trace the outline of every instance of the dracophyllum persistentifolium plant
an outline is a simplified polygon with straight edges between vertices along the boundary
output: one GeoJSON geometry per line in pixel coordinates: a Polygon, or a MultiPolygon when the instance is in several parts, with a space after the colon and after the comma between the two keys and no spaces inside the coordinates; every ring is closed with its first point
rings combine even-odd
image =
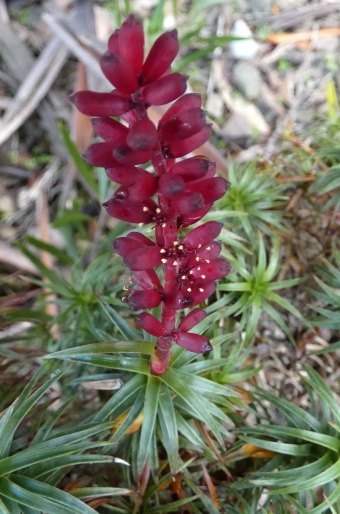
{"type": "Polygon", "coordinates": [[[214,202],[226,194],[229,184],[224,178],[215,177],[216,165],[203,156],[183,158],[208,140],[210,133],[199,94],[185,94],[187,76],[171,72],[171,65],[179,50],[177,31],[166,32],[157,39],[144,61],[144,35],[142,25],[131,15],[109,39],[108,50],[100,59],[101,70],[115,89],[107,94],[81,90],[70,98],[81,112],[94,117],[93,126],[96,134],[105,141],[92,144],[84,155],[91,165],[104,167],[109,178],[119,184],[114,196],[104,204],[109,215],[124,221],[152,227],[156,236],[152,239],[135,230],[115,240],[113,246],[131,272],[131,287],[125,299],[133,310],[150,309],[161,306],[161,320],[147,312],[138,313],[136,320],[140,327],[157,338],[156,349],[151,358],[152,374],[161,374],[167,369],[171,353],[171,347],[174,343],[192,352],[204,353],[213,349],[207,337],[189,331],[206,317],[205,311],[197,306],[215,293],[217,280],[229,274],[230,264],[219,257],[221,246],[216,240],[223,226],[217,221],[206,222],[183,235],[183,229],[197,223],[208,213],[214,202]],[[173,102],[156,126],[148,116],[148,107],[164,105],[173,102]],[[178,310],[194,307],[191,311],[177,325],[178,310]],[[141,167],[150,161],[154,170],[150,172],[141,167]],[[116,121],[118,115],[123,122],[116,121]]]}

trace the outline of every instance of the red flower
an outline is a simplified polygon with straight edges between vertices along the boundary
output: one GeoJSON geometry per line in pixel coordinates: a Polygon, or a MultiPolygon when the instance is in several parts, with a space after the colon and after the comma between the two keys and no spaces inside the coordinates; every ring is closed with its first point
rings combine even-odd
{"type": "Polygon", "coordinates": [[[128,236],[116,239],[113,243],[113,246],[117,253],[124,258],[124,263],[131,271],[140,271],[155,268],[161,264],[162,255],[159,247],[158,247],[149,239],[143,235],[137,232],[131,232],[128,236]]]}

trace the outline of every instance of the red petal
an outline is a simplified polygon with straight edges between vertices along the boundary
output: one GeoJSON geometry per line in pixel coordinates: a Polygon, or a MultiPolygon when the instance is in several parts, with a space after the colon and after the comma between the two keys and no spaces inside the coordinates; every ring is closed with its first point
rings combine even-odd
{"type": "Polygon", "coordinates": [[[206,123],[206,119],[204,111],[198,107],[193,109],[185,110],[174,116],[164,123],[161,126],[159,130],[159,136],[161,140],[166,142],[169,141],[187,138],[201,131],[206,123]]]}
{"type": "Polygon", "coordinates": [[[109,215],[116,218],[127,222],[138,223],[150,223],[150,216],[149,211],[144,210],[145,205],[141,202],[131,202],[127,200],[112,199],[102,204],[106,208],[109,215]]]}
{"type": "Polygon", "coordinates": [[[108,177],[111,180],[120,184],[127,186],[131,184],[147,174],[149,173],[142,168],[137,167],[130,165],[132,166],[125,165],[118,163],[116,163],[115,167],[111,167],[106,169],[106,173],[108,177]]]}
{"type": "Polygon", "coordinates": [[[156,128],[152,121],[147,118],[143,118],[132,125],[127,138],[126,142],[128,146],[135,150],[150,150],[154,147],[157,142],[158,137],[156,128]]]}
{"type": "Polygon", "coordinates": [[[100,58],[100,65],[103,72],[107,79],[120,91],[127,94],[131,94],[137,89],[138,85],[136,73],[132,67],[124,58],[119,55],[114,53],[107,52],[100,58]]]}
{"type": "Polygon", "coordinates": [[[115,143],[116,144],[120,144],[124,143],[128,134],[128,130],[125,126],[113,119],[108,117],[98,117],[91,120],[94,129],[97,135],[106,141],[115,143]]]}
{"type": "Polygon", "coordinates": [[[202,302],[211,296],[215,292],[216,288],[216,282],[209,282],[205,284],[204,283],[204,287],[192,285],[179,291],[172,297],[165,299],[165,305],[170,308],[175,310],[182,309],[188,307],[192,307],[202,302]]]}
{"type": "Polygon", "coordinates": [[[170,197],[172,197],[184,191],[186,186],[184,180],[180,176],[170,173],[165,173],[160,177],[158,185],[158,190],[160,194],[170,197]]]}
{"type": "Polygon", "coordinates": [[[115,197],[121,199],[127,198],[132,201],[143,201],[150,197],[154,195],[157,189],[157,183],[155,177],[149,173],[145,174],[147,175],[141,177],[134,183],[128,186],[123,186],[118,189],[115,193],[115,197]]]}
{"type": "Polygon", "coordinates": [[[209,221],[198,227],[190,231],[182,240],[182,244],[191,249],[197,249],[199,245],[204,246],[208,244],[219,235],[222,230],[223,224],[216,221],[209,221]]]}
{"type": "Polygon", "coordinates": [[[198,211],[194,213],[190,213],[185,215],[182,214],[180,220],[180,226],[185,227],[189,226],[196,223],[197,222],[203,218],[210,210],[212,206],[212,204],[208,204],[198,211]]]}
{"type": "Polygon", "coordinates": [[[215,177],[213,178],[205,179],[191,183],[188,187],[189,190],[199,192],[203,195],[205,203],[212,203],[223,196],[229,188],[230,183],[221,177],[215,177]]]}
{"type": "Polygon", "coordinates": [[[199,193],[185,192],[180,193],[171,200],[171,207],[178,213],[183,215],[195,212],[200,210],[204,205],[204,200],[202,194],[199,193]]]}
{"type": "Polygon", "coordinates": [[[113,241],[112,245],[115,250],[120,256],[125,257],[130,253],[137,249],[141,249],[143,246],[150,247],[155,246],[155,243],[142,234],[137,232],[131,232],[125,237],[120,237],[113,241]]]}
{"type": "Polygon", "coordinates": [[[149,161],[151,157],[151,149],[145,150],[134,150],[125,144],[117,146],[113,149],[113,154],[115,158],[119,163],[127,165],[133,165],[145,163],[149,161]]]}
{"type": "Polygon", "coordinates": [[[152,290],[146,291],[135,291],[126,299],[129,305],[133,310],[146,309],[157,307],[162,301],[161,295],[157,292],[152,290]]]}
{"type": "Polygon", "coordinates": [[[200,354],[208,352],[212,350],[211,344],[207,338],[201,335],[183,332],[178,334],[174,339],[177,345],[189,351],[200,354]]]}
{"type": "Polygon", "coordinates": [[[77,108],[81,113],[91,116],[119,116],[127,112],[133,108],[133,103],[128,99],[122,97],[114,92],[110,93],[101,93],[89,91],[79,91],[71,96],[70,100],[77,108]]]}
{"type": "Polygon", "coordinates": [[[203,260],[207,260],[207,259],[211,260],[216,259],[219,255],[221,251],[221,244],[220,242],[212,241],[212,242],[198,250],[196,255],[200,257],[203,260]]]}
{"type": "Polygon", "coordinates": [[[203,309],[197,308],[195,309],[185,316],[179,325],[179,330],[184,331],[189,331],[207,316],[207,314],[203,309]]]}
{"type": "Polygon", "coordinates": [[[200,179],[205,176],[209,168],[212,163],[204,156],[198,156],[183,160],[177,163],[171,167],[171,172],[182,177],[183,180],[187,182],[195,180],[200,179]]]}
{"type": "Polygon", "coordinates": [[[150,270],[136,271],[134,273],[134,277],[136,278],[137,284],[141,287],[145,289],[152,290],[156,290],[160,292],[163,290],[159,278],[157,274],[153,269],[148,269],[150,270]]]}
{"type": "Polygon", "coordinates": [[[164,335],[165,332],[163,324],[156,318],[150,314],[145,312],[140,314],[136,316],[136,321],[139,326],[147,332],[156,337],[160,337],[164,335]]]}
{"type": "Polygon", "coordinates": [[[119,39],[118,41],[119,33],[119,29],[118,29],[114,31],[114,33],[109,37],[108,44],[108,50],[110,53],[114,53],[119,54],[119,39]]]}
{"type": "Polygon", "coordinates": [[[176,30],[164,33],[156,40],[151,49],[143,66],[142,73],[143,84],[148,83],[157,79],[162,76],[169,67],[178,53],[179,47],[178,39],[176,30]]]}
{"type": "Polygon", "coordinates": [[[131,13],[124,22],[118,32],[119,54],[130,64],[137,74],[141,72],[144,56],[144,33],[142,25],[131,13]]]}
{"type": "Polygon", "coordinates": [[[196,108],[200,108],[202,103],[201,96],[198,94],[193,93],[189,93],[184,95],[173,103],[162,117],[159,122],[159,126],[161,126],[168,120],[183,110],[191,109],[196,108]]]}
{"type": "Polygon", "coordinates": [[[231,266],[229,262],[224,259],[213,259],[209,263],[205,262],[200,263],[197,267],[193,268],[190,272],[190,277],[202,283],[208,281],[217,280],[225,276],[230,272],[231,266]]]}
{"type": "Polygon", "coordinates": [[[155,246],[155,243],[150,239],[143,234],[139,232],[138,232],[133,231],[129,233],[127,237],[139,242],[142,245],[151,246],[155,246]]]}
{"type": "Polygon", "coordinates": [[[167,144],[163,149],[164,157],[177,158],[186,155],[201,146],[209,139],[210,135],[210,126],[206,125],[201,131],[187,138],[176,141],[172,141],[167,144]]]}
{"type": "Polygon", "coordinates": [[[101,143],[95,143],[89,147],[83,155],[83,158],[87,160],[92,166],[107,167],[113,166],[117,162],[114,158],[112,153],[113,151],[113,147],[112,143],[105,143],[99,142],[101,143]]]}
{"type": "Polygon", "coordinates": [[[140,271],[154,268],[160,265],[162,256],[161,256],[159,247],[154,246],[150,247],[139,248],[133,251],[124,259],[124,263],[127,267],[133,271],[140,271]]]}
{"type": "Polygon", "coordinates": [[[166,104],[174,100],[183,94],[186,89],[188,76],[177,73],[174,73],[161,78],[156,81],[151,83],[142,90],[142,97],[144,102],[148,104],[157,106],[166,104]]]}

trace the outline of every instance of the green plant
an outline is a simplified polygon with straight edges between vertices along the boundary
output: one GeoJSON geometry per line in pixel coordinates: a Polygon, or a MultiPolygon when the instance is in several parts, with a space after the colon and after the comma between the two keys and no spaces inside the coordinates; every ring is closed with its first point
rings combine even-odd
{"type": "Polygon", "coordinates": [[[239,330],[246,330],[245,341],[252,341],[262,311],[266,312],[278,325],[285,333],[289,339],[293,341],[290,331],[280,312],[275,308],[273,303],[286,310],[302,321],[304,320],[302,314],[288,301],[275,292],[278,290],[292,287],[302,282],[304,278],[296,278],[280,281],[273,281],[280,269],[280,248],[279,239],[276,237],[268,259],[263,237],[259,233],[258,238],[258,252],[248,255],[238,251],[235,256],[227,254],[232,266],[232,271],[227,282],[221,284],[218,290],[227,292],[226,299],[231,305],[228,309],[226,315],[240,316],[239,330]]]}
{"type": "Polygon", "coordinates": [[[244,235],[252,241],[257,238],[258,230],[266,234],[270,235],[273,228],[282,231],[286,230],[283,218],[283,212],[282,208],[285,203],[286,199],[284,195],[285,187],[279,184],[275,180],[275,174],[265,170],[261,172],[255,163],[249,163],[243,167],[229,161],[228,164],[228,177],[231,183],[231,186],[226,196],[216,202],[216,216],[232,218],[233,230],[238,230],[239,235],[244,235]]]}
{"type": "Polygon", "coordinates": [[[267,421],[260,424],[256,427],[242,427],[239,431],[241,439],[258,447],[275,452],[277,456],[258,471],[247,477],[247,481],[241,480],[237,485],[237,489],[267,486],[270,500],[281,497],[282,501],[295,507],[296,512],[303,514],[309,513],[320,514],[327,511],[330,506],[339,508],[340,502],[340,488],[339,484],[340,470],[340,419],[338,403],[329,388],[319,375],[311,367],[306,367],[301,376],[310,396],[310,413],[282,398],[258,390],[255,394],[267,416],[267,421]],[[278,411],[285,420],[284,424],[276,425],[271,419],[271,409],[278,411]]]}

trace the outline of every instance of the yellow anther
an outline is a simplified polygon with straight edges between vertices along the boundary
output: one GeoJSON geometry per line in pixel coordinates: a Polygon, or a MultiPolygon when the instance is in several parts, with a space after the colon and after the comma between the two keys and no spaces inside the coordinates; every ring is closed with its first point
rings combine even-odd
{"type": "Polygon", "coordinates": [[[161,250],[160,248],[160,253],[164,253],[162,254],[166,253],[166,250],[162,248],[161,250]]]}
{"type": "Polygon", "coordinates": [[[187,288],[187,292],[191,292],[193,290],[190,288],[191,287],[187,288]]]}
{"type": "Polygon", "coordinates": [[[160,208],[156,208],[156,212],[158,215],[161,211],[161,209],[160,208]]]}
{"type": "Polygon", "coordinates": [[[144,206],[143,208],[143,212],[146,212],[150,209],[148,207],[144,206]]]}
{"type": "Polygon", "coordinates": [[[178,264],[179,263],[175,260],[173,263],[174,266],[177,266],[178,264]]]}
{"type": "Polygon", "coordinates": [[[200,293],[201,292],[204,292],[204,289],[203,288],[199,288],[200,293]]]}
{"type": "Polygon", "coordinates": [[[203,279],[207,278],[206,277],[206,276],[202,274],[201,277],[203,279]]]}
{"type": "Polygon", "coordinates": [[[205,260],[206,263],[210,263],[210,260],[205,260]]]}
{"type": "Polygon", "coordinates": [[[167,259],[163,259],[160,261],[164,264],[167,263],[167,259]]]}

